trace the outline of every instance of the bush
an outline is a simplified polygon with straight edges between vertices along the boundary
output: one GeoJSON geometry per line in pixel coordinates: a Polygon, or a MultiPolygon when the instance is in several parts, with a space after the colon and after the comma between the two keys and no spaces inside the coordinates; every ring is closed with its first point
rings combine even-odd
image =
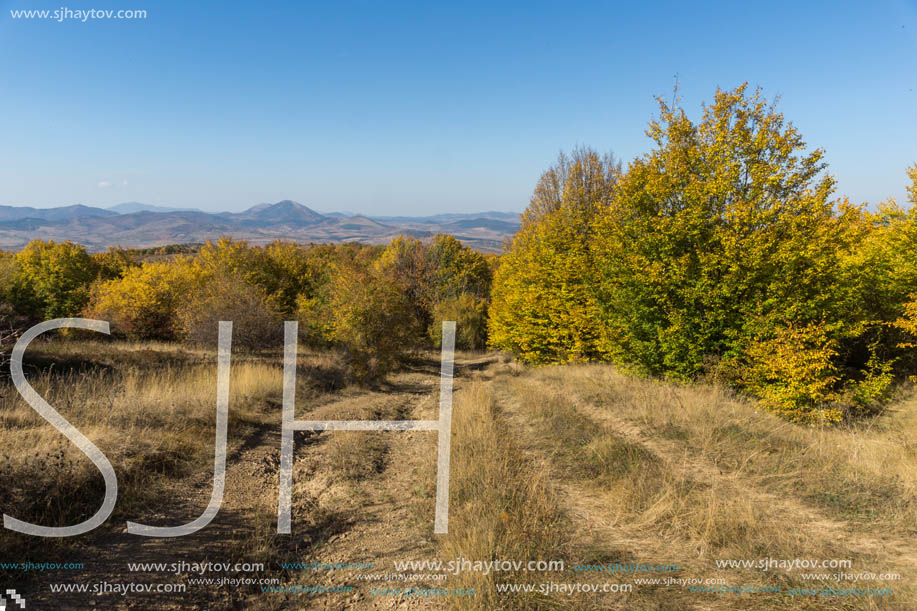
{"type": "Polygon", "coordinates": [[[98,265],[82,246],[69,241],[60,243],[35,240],[15,255],[16,271],[11,297],[21,313],[31,317],[45,320],[78,315],[87,304],[90,294],[89,287],[99,271],[98,265]]]}
{"type": "Polygon", "coordinates": [[[436,348],[440,348],[442,341],[442,321],[456,321],[455,347],[459,349],[478,350],[485,348],[487,336],[486,332],[487,312],[486,300],[464,293],[456,297],[446,299],[436,304],[433,309],[433,322],[429,329],[429,335],[436,348]]]}
{"type": "Polygon", "coordinates": [[[176,314],[179,307],[201,284],[200,275],[187,259],[179,259],[175,261],[147,263],[139,267],[127,267],[122,278],[98,282],[93,286],[90,302],[86,312],[87,317],[110,321],[112,334],[137,339],[154,339],[169,340],[177,337],[178,325],[176,314]]]}
{"type": "Polygon", "coordinates": [[[400,358],[415,349],[422,334],[422,330],[414,313],[410,299],[395,282],[375,269],[368,269],[359,265],[343,263],[338,268],[330,295],[329,308],[332,318],[330,336],[334,342],[344,347],[351,374],[359,382],[365,383],[377,381],[393,370],[400,358]]]}
{"type": "Polygon", "coordinates": [[[764,406],[794,421],[810,423],[836,422],[842,420],[842,411],[835,405],[840,397],[836,389],[840,377],[834,362],[837,355],[837,343],[830,338],[824,327],[816,325],[800,327],[789,325],[777,331],[771,338],[753,340],[747,348],[741,382],[744,386],[759,397],[764,406]]]}
{"type": "Polygon", "coordinates": [[[266,297],[260,289],[247,283],[237,275],[217,275],[206,282],[202,288],[183,301],[176,314],[182,340],[190,343],[217,346],[220,320],[233,322],[232,347],[251,351],[283,345],[283,326],[280,314],[268,305],[266,297]]]}

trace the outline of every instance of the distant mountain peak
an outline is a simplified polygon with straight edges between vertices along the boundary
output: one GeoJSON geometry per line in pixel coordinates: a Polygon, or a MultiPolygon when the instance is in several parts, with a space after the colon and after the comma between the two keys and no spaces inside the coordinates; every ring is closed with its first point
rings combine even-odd
{"type": "Polygon", "coordinates": [[[268,209],[283,209],[306,210],[317,214],[319,214],[306,206],[295,201],[286,199],[288,200],[283,200],[273,203],[262,203],[254,206],[248,209],[247,212],[256,212],[268,209]]]}
{"type": "Polygon", "coordinates": [[[326,220],[324,216],[302,204],[291,200],[283,200],[272,204],[265,203],[254,206],[243,212],[241,216],[263,222],[280,223],[312,224],[326,220]]]}

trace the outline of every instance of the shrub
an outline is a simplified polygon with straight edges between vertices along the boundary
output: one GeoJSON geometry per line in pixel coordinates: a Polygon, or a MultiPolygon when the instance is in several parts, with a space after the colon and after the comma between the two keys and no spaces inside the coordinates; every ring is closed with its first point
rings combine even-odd
{"type": "Polygon", "coordinates": [[[252,351],[282,345],[283,339],[283,326],[280,314],[269,305],[263,291],[247,283],[237,275],[217,275],[206,282],[202,288],[184,300],[177,310],[176,317],[182,339],[189,343],[215,346],[218,341],[219,321],[229,321],[233,322],[232,344],[234,348],[252,351]]]}
{"type": "Polygon", "coordinates": [[[836,389],[840,376],[835,364],[837,353],[837,343],[831,339],[825,328],[819,325],[795,326],[791,324],[779,330],[770,338],[757,338],[750,343],[746,351],[745,362],[741,383],[760,398],[764,406],[792,420],[809,423],[836,422],[842,419],[843,413],[835,404],[840,397],[836,389]]]}
{"type": "Polygon", "coordinates": [[[344,347],[351,373],[356,380],[363,383],[377,381],[393,369],[400,358],[415,348],[423,331],[413,313],[411,301],[394,281],[375,269],[368,269],[357,264],[343,263],[338,267],[330,294],[329,308],[332,318],[330,325],[330,338],[336,343],[344,347]]]}
{"type": "Polygon", "coordinates": [[[486,301],[467,293],[463,293],[453,298],[448,298],[436,304],[433,309],[433,322],[429,329],[429,335],[433,342],[435,347],[441,347],[442,339],[442,321],[456,321],[455,347],[459,349],[474,350],[480,350],[485,347],[487,337],[486,333],[487,311],[486,301]]]}
{"type": "Polygon", "coordinates": [[[200,275],[187,258],[169,262],[154,262],[126,269],[122,278],[98,282],[93,286],[91,299],[85,314],[92,318],[111,321],[111,333],[135,339],[173,339],[177,336],[178,326],[176,315],[179,307],[201,284],[200,275]]]}
{"type": "Polygon", "coordinates": [[[98,265],[82,246],[69,241],[60,243],[36,240],[31,242],[21,251],[15,255],[16,273],[12,289],[12,297],[21,313],[37,318],[48,319],[75,316],[84,308],[89,300],[89,286],[98,273],[98,265]]]}

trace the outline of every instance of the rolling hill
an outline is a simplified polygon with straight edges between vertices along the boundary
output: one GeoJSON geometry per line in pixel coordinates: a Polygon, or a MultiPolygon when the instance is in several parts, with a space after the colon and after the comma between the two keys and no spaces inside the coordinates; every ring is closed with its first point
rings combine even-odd
{"type": "Polygon", "coordinates": [[[112,246],[145,248],[177,243],[201,242],[227,235],[256,244],[263,244],[279,239],[299,242],[334,243],[354,241],[375,244],[386,243],[398,235],[407,235],[423,239],[438,233],[449,233],[475,249],[486,252],[499,252],[505,239],[515,233],[519,228],[518,214],[499,212],[444,214],[427,217],[371,217],[338,213],[323,214],[294,201],[284,200],[279,202],[258,204],[240,213],[209,213],[194,209],[163,207],[133,202],[106,208],[78,205],[42,209],[23,206],[0,206],[0,248],[17,250],[33,239],[79,242],[92,251],[100,251],[112,246]]]}

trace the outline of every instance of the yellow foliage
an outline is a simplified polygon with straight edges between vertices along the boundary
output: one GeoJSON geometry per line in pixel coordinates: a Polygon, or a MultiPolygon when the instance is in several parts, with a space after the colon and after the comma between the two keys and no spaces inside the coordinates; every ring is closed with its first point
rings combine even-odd
{"type": "Polygon", "coordinates": [[[414,348],[423,332],[411,310],[411,303],[407,296],[394,281],[372,268],[367,269],[352,263],[341,263],[337,267],[329,301],[329,311],[331,315],[329,326],[331,340],[345,348],[352,375],[360,382],[371,382],[379,379],[394,368],[399,358],[414,348]]]}
{"type": "Polygon", "coordinates": [[[597,298],[593,256],[590,239],[593,218],[607,206],[618,174],[618,167],[610,157],[603,158],[588,149],[577,149],[571,158],[562,155],[555,166],[544,173],[523,216],[523,225],[506,254],[502,256],[494,275],[488,323],[489,343],[493,347],[514,352],[524,360],[534,363],[561,362],[607,358],[609,354],[608,327],[603,323],[597,298]]]}
{"type": "Polygon", "coordinates": [[[433,321],[429,329],[429,334],[435,347],[441,347],[442,337],[442,321],[456,321],[455,347],[459,349],[480,350],[485,347],[487,335],[487,305],[484,299],[476,297],[468,293],[463,293],[457,297],[447,298],[437,303],[433,309],[433,321]]]}
{"type": "Polygon", "coordinates": [[[601,315],[590,275],[592,268],[589,251],[583,241],[577,239],[575,226],[569,222],[567,210],[561,209],[544,216],[539,222],[523,228],[514,240],[512,250],[505,254],[495,275],[488,325],[490,344],[497,348],[515,352],[524,360],[534,363],[564,362],[605,358],[608,353],[606,330],[601,323],[601,315]]]}
{"type": "Polygon", "coordinates": [[[812,324],[801,327],[790,325],[779,329],[773,337],[765,339],[755,338],[747,348],[742,383],[760,398],[764,405],[791,420],[809,423],[836,422],[842,420],[842,411],[833,405],[841,398],[836,389],[839,373],[834,363],[837,352],[837,343],[831,339],[823,326],[812,324]]]}
{"type": "Polygon", "coordinates": [[[89,296],[89,286],[98,273],[98,265],[82,246],[69,241],[61,242],[34,240],[15,256],[15,275],[11,293],[21,312],[33,318],[50,319],[77,315],[87,303],[89,296]]]}
{"type": "Polygon", "coordinates": [[[92,297],[86,313],[89,317],[110,321],[112,333],[138,339],[171,339],[176,337],[177,328],[176,313],[182,302],[203,285],[201,270],[184,257],[173,261],[163,262],[149,262],[139,267],[128,268],[121,278],[100,282],[93,287],[92,297]]]}

